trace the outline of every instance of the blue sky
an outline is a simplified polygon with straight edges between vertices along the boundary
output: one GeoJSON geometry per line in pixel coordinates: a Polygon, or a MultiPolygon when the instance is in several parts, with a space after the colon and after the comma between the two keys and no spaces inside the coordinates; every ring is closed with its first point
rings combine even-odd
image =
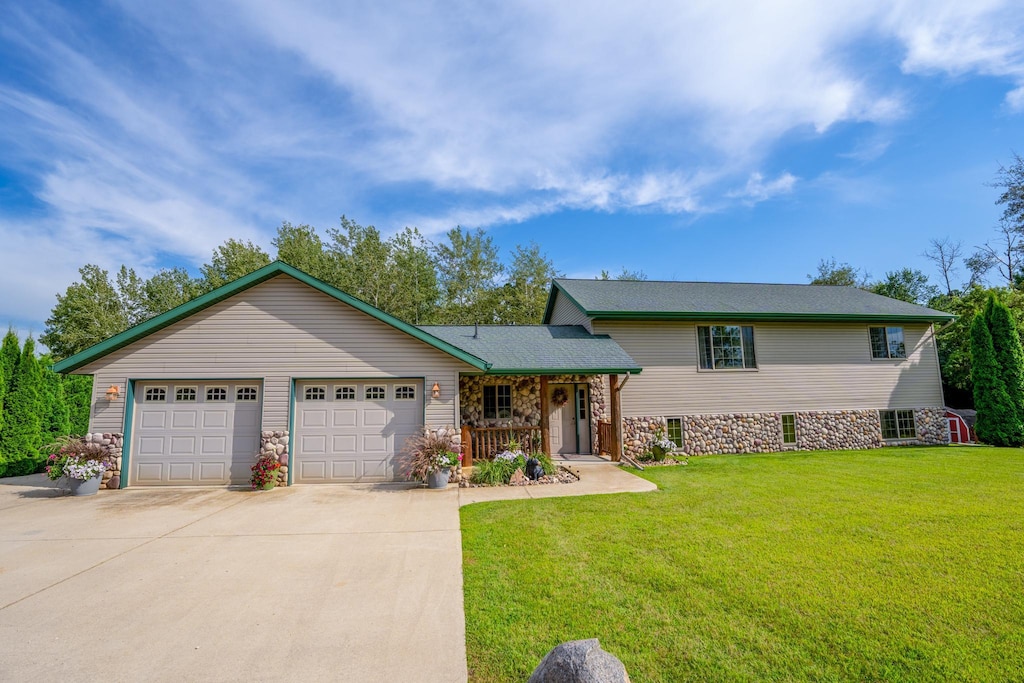
{"type": "Polygon", "coordinates": [[[626,268],[643,270],[651,279],[805,282],[822,257],[850,262],[877,277],[902,266],[933,270],[922,255],[932,237],[963,241],[966,252],[990,238],[1000,212],[991,183],[999,167],[1024,149],[1024,5],[1018,2],[844,1],[637,3],[401,3],[284,1],[73,2],[7,1],[0,27],[0,234],[5,266],[0,272],[0,321],[38,334],[55,300],[86,262],[113,269],[125,262],[145,276],[164,266],[198,267],[228,237],[256,240],[267,248],[281,220],[334,228],[342,214],[389,234],[409,224],[436,238],[455,225],[485,228],[504,250],[535,240],[565,275],[580,277],[626,268]]]}

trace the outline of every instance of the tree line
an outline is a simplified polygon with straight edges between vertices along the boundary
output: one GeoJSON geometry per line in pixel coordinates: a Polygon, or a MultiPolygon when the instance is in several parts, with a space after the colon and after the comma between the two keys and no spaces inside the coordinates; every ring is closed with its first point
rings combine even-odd
{"type": "Polygon", "coordinates": [[[45,463],[44,447],[56,441],[58,437],[72,433],[85,434],[88,429],[92,384],[92,378],[87,376],[60,375],[52,370],[52,357],[47,354],[37,358],[34,340],[29,336],[22,345],[15,331],[9,330],[0,344],[0,476],[20,476],[40,471],[45,463]]]}

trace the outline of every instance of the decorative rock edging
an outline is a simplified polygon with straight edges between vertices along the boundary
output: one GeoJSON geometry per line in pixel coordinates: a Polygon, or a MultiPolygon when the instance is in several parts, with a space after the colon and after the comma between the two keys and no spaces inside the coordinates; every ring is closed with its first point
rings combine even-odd
{"type": "MultiPolygon", "coordinates": [[[[945,445],[948,439],[944,408],[936,407],[914,409],[916,438],[889,441],[882,438],[880,417],[877,410],[813,411],[795,411],[797,444],[787,445],[782,444],[781,413],[741,413],[681,416],[683,432],[683,451],[691,455],[777,452],[787,450],[839,450],[877,448],[890,445],[945,445]]],[[[623,449],[626,455],[636,458],[650,451],[655,437],[666,429],[666,418],[661,416],[623,417],[623,449]]]]}
{"type": "Polygon", "coordinates": [[[88,433],[82,439],[87,443],[94,443],[103,447],[108,457],[111,468],[104,472],[101,487],[108,489],[116,489],[120,487],[123,450],[123,433],[88,433]]]}
{"type": "Polygon", "coordinates": [[[261,443],[258,457],[271,456],[281,463],[281,467],[278,471],[277,478],[277,486],[288,486],[289,433],[286,429],[276,431],[261,431],[261,443]]]}

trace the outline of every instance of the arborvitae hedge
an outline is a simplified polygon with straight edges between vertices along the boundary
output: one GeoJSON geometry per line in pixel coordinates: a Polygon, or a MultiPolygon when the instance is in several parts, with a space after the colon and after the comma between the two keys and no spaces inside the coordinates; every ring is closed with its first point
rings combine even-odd
{"type": "Polygon", "coordinates": [[[39,453],[42,376],[35,352],[34,340],[28,338],[26,342],[14,373],[14,379],[6,404],[6,418],[0,447],[7,461],[6,476],[18,476],[35,472],[42,460],[39,453]]]}
{"type": "MultiPolygon", "coordinates": [[[[16,334],[13,329],[9,329],[0,346],[0,434],[2,431],[7,397],[13,384],[14,374],[20,355],[20,343],[16,334]]],[[[4,455],[0,452],[0,462],[4,455]]]]}
{"type": "Polygon", "coordinates": [[[74,435],[83,436],[88,432],[93,382],[93,377],[86,375],[63,375],[65,401],[69,411],[70,424],[69,433],[74,435]]]}
{"type": "Polygon", "coordinates": [[[41,415],[41,426],[38,444],[40,448],[53,443],[61,436],[68,435],[71,431],[69,410],[65,397],[64,380],[62,376],[52,370],[47,362],[42,370],[43,384],[43,405],[41,415]]]}
{"type": "Polygon", "coordinates": [[[1021,344],[1020,336],[1008,306],[990,296],[985,309],[986,318],[992,337],[996,360],[1010,400],[1016,411],[1019,432],[1013,440],[1018,445],[1024,444],[1024,349],[1021,344]]]}
{"type": "Polygon", "coordinates": [[[976,432],[980,441],[999,446],[1019,446],[1023,432],[1020,417],[1020,410],[1011,399],[993,340],[987,308],[975,315],[971,328],[971,345],[975,406],[977,410],[976,432]]]}

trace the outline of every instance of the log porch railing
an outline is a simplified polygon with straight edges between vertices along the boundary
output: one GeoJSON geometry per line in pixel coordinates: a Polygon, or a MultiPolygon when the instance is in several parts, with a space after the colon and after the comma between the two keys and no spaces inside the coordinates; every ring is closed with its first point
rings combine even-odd
{"type": "Polygon", "coordinates": [[[598,452],[602,453],[613,454],[613,431],[611,421],[598,421],[598,452]]]}
{"type": "Polygon", "coordinates": [[[472,466],[473,459],[492,459],[498,453],[506,450],[511,440],[517,440],[523,453],[530,454],[541,451],[541,428],[537,426],[528,426],[473,428],[464,425],[462,429],[463,451],[463,467],[472,466]]]}

